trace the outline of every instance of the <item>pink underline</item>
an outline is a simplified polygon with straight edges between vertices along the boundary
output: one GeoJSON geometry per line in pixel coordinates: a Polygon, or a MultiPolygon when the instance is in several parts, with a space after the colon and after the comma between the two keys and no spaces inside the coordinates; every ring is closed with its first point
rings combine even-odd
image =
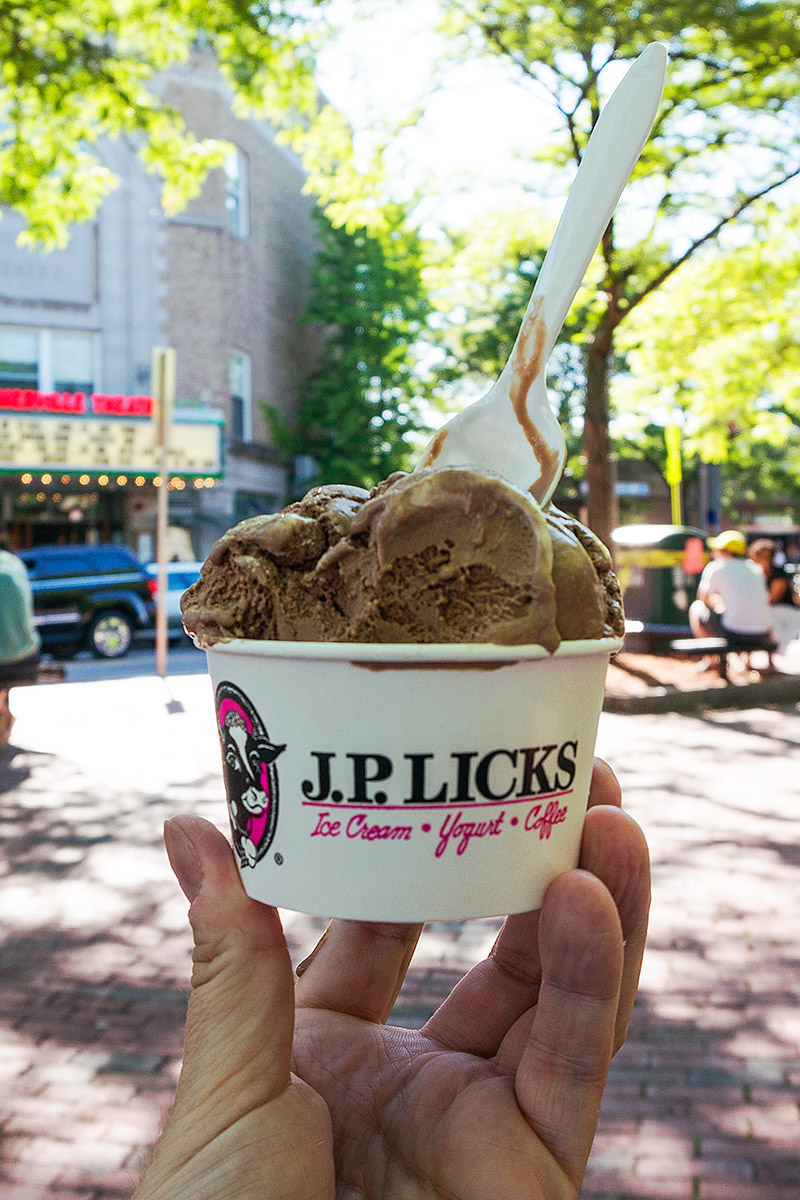
{"type": "Polygon", "coordinates": [[[572,795],[573,788],[564,791],[503,800],[487,801],[447,801],[423,803],[411,802],[400,805],[381,804],[376,802],[363,803],[343,801],[337,802],[322,802],[303,800],[301,805],[322,809],[330,808],[341,812],[362,809],[369,811],[401,811],[408,812],[429,810],[443,812],[458,807],[473,809],[481,807],[496,807],[501,805],[522,804],[572,795]]]}

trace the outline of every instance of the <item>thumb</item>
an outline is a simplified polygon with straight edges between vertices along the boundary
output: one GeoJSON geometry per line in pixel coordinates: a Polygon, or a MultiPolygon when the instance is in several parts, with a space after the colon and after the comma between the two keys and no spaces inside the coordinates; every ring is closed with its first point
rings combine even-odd
{"type": "Polygon", "coordinates": [[[247,898],[230,848],[222,834],[212,824],[194,817],[179,817],[166,822],[164,838],[171,865],[190,903],[189,918],[194,938],[192,990],[188,1007],[182,1068],[171,1112],[134,1198],[140,1200],[272,1200],[277,1197],[310,1200],[333,1196],[330,1118],[321,1098],[289,1073],[294,1024],[293,971],[277,910],[247,898]]]}
{"type": "Polygon", "coordinates": [[[185,1032],[184,1057],[179,1092],[190,1090],[193,1108],[205,1099],[226,1111],[228,1121],[235,1120],[239,1106],[249,1110],[276,1097],[288,1086],[294,1023],[293,971],[277,910],[247,898],[229,844],[215,826],[197,817],[173,818],[164,825],[164,840],[171,866],[190,904],[189,917],[194,939],[192,985],[185,1032]]]}

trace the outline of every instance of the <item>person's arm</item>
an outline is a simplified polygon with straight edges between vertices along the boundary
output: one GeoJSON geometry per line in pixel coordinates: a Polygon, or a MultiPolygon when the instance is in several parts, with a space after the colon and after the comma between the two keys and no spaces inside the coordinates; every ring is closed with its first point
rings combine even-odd
{"type": "Polygon", "coordinates": [[[769,580],[768,585],[769,600],[770,606],[784,602],[790,590],[790,581],[788,577],[784,572],[777,573],[769,580]]]}
{"type": "Polygon", "coordinates": [[[707,605],[709,609],[717,610],[721,603],[721,598],[714,588],[714,581],[718,573],[718,567],[715,559],[704,568],[698,585],[697,598],[707,605]]]}

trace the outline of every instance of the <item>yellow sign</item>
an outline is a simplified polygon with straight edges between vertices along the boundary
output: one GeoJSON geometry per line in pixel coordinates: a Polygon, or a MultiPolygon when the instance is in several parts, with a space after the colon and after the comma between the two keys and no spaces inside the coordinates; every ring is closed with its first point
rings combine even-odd
{"type": "MultiPolygon", "coordinates": [[[[703,567],[710,560],[710,554],[701,546],[690,565],[687,555],[688,542],[687,547],[680,549],[640,548],[629,547],[615,549],[615,560],[621,580],[628,580],[628,574],[632,569],[647,568],[681,568],[688,574],[699,574],[703,567]]],[[[622,583],[623,591],[626,583],[622,583]]]]}
{"type": "MultiPolygon", "coordinates": [[[[160,453],[153,421],[145,419],[131,420],[116,416],[111,419],[76,416],[33,416],[22,413],[0,412],[0,472],[35,471],[82,472],[90,474],[121,471],[131,474],[160,475],[160,453]]],[[[168,463],[169,472],[174,475],[208,477],[221,475],[221,435],[218,421],[177,420],[172,425],[168,463]]]]}
{"type": "Polygon", "coordinates": [[[682,566],[684,558],[684,549],[634,548],[617,548],[615,552],[615,559],[618,565],[633,565],[645,567],[665,567],[682,566]]]}

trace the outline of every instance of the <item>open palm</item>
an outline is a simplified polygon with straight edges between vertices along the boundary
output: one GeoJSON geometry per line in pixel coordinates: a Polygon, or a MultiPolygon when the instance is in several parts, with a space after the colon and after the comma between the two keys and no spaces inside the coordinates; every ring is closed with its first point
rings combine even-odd
{"type": "Polygon", "coordinates": [[[618,809],[619,791],[608,767],[597,765],[579,870],[565,873],[550,886],[541,911],[508,917],[489,956],[465,976],[421,1031],[386,1025],[411,959],[421,927],[335,921],[300,972],[296,990],[276,912],[245,898],[228,845],[213,827],[190,817],[175,822],[167,841],[173,864],[190,899],[196,950],[183,1073],[170,1119],[137,1193],[137,1200],[177,1200],[185,1195],[210,1200],[436,1200],[562,1200],[577,1196],[592,1141],[611,1054],[624,1038],[641,962],[649,891],[647,852],[639,829],[618,809]]]}

